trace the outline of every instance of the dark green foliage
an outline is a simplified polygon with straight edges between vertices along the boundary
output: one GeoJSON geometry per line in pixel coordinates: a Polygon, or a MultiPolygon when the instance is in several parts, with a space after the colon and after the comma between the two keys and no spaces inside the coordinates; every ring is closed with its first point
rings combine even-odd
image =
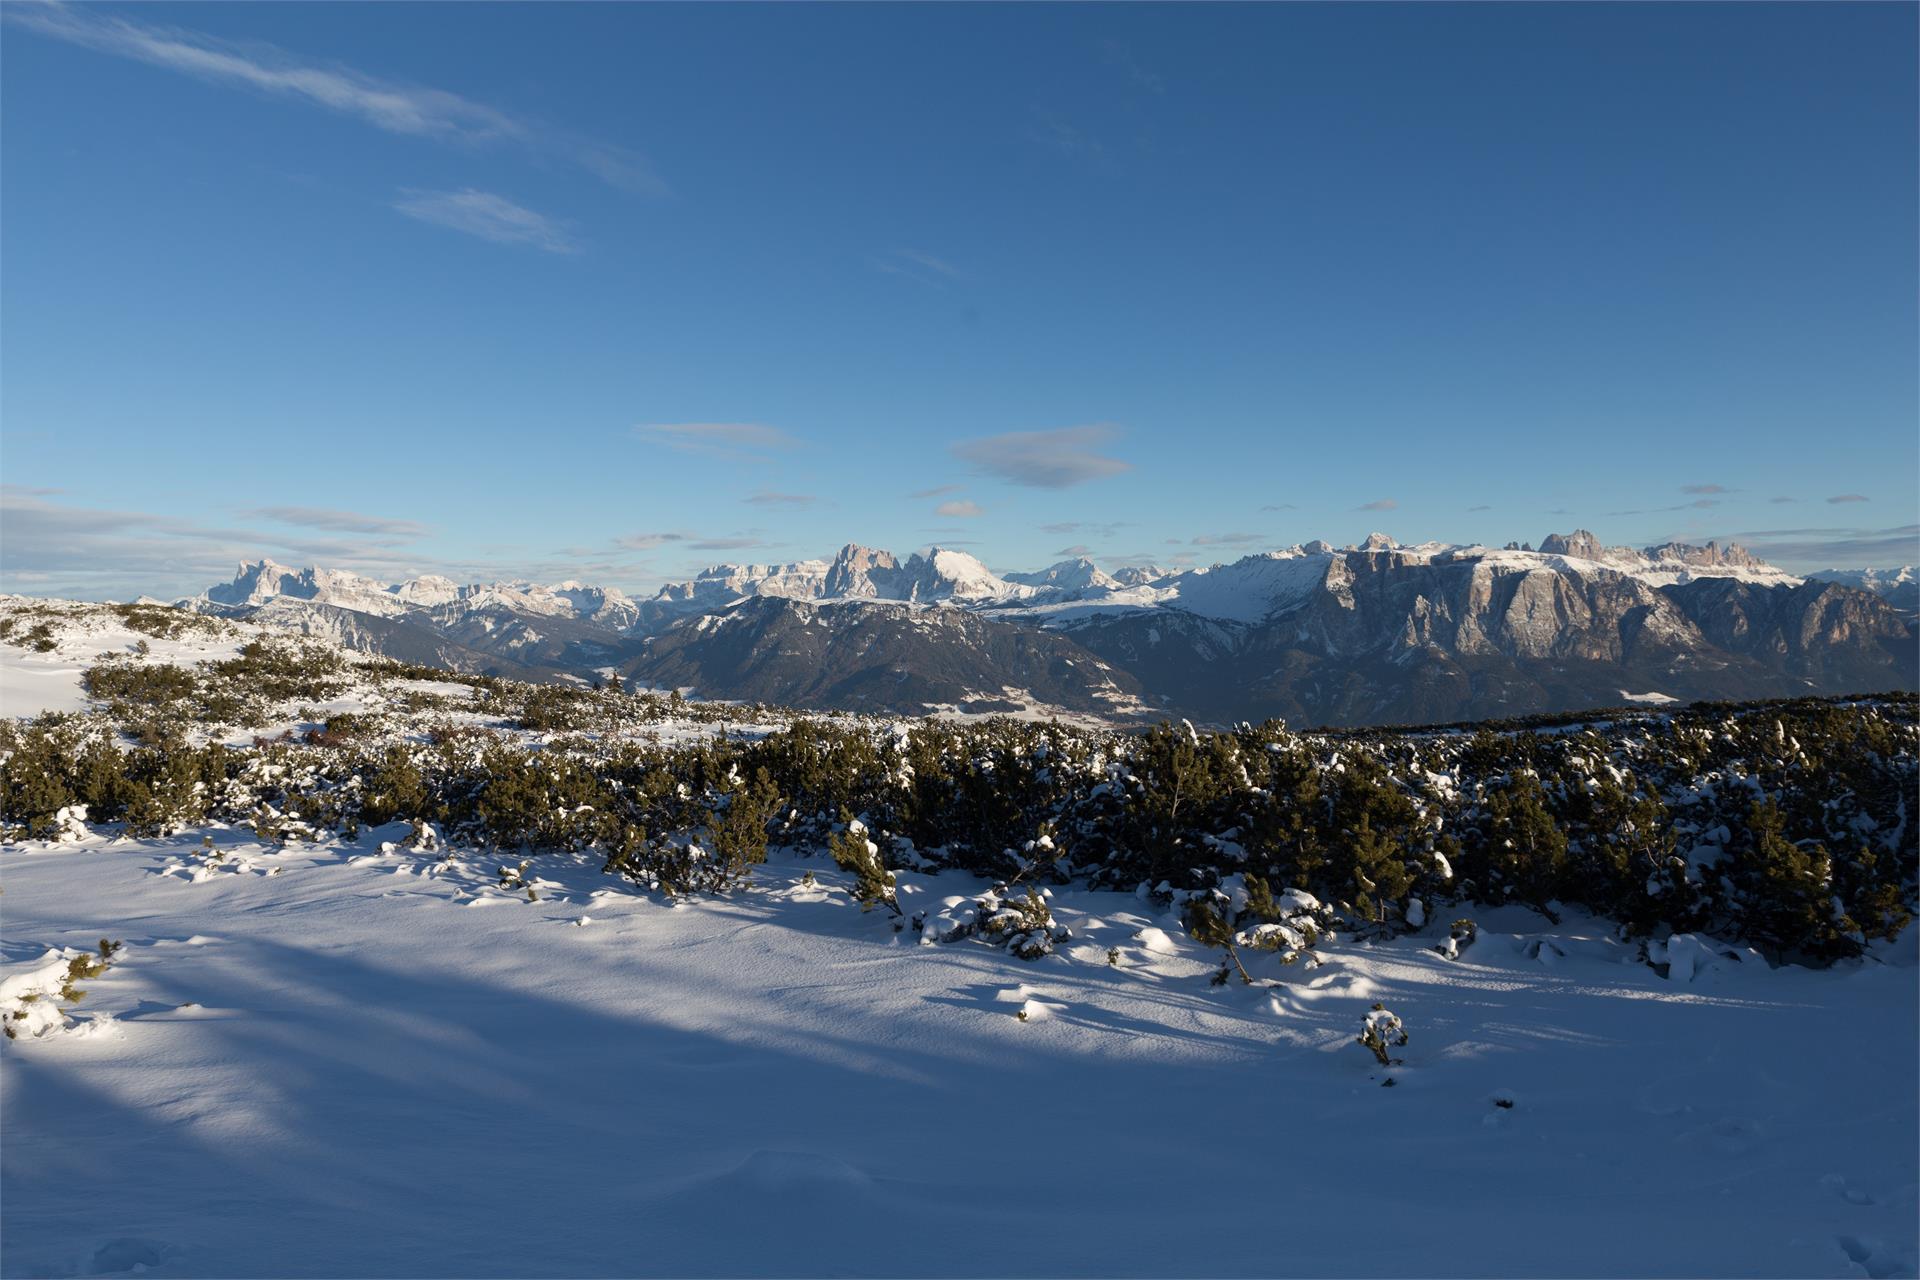
{"type": "Polygon", "coordinates": [[[849,893],[865,912],[877,906],[883,906],[896,916],[902,914],[896,900],[894,876],[882,865],[877,844],[869,839],[864,825],[849,816],[844,830],[830,838],[828,846],[837,866],[856,877],[849,893]]]}
{"type": "Polygon", "coordinates": [[[83,953],[70,958],[60,991],[61,998],[68,1003],[79,1003],[88,993],[76,984],[102,976],[111,966],[113,957],[122,947],[123,943],[102,938],[99,943],[97,954],[83,953]]]}
{"type": "Polygon", "coordinates": [[[190,634],[218,635],[223,624],[214,618],[169,606],[134,603],[107,606],[128,628],[154,638],[171,639],[190,634]]]}
{"type": "Polygon", "coordinates": [[[1004,944],[1011,953],[1023,960],[1036,960],[1051,953],[1056,943],[1067,940],[1072,933],[1055,922],[1046,899],[1040,891],[1030,885],[1020,897],[1010,896],[1006,885],[1002,885],[977,900],[975,931],[989,941],[1004,944]]]}
{"type": "Polygon", "coordinates": [[[1489,891],[1541,907],[1555,897],[1566,879],[1568,840],[1550,809],[1539,779],[1531,772],[1520,772],[1494,791],[1488,809],[1483,855],[1479,865],[1484,867],[1489,891]]]}
{"type": "MultiPolygon", "coordinates": [[[[1242,875],[1245,903],[1231,920],[1220,896],[1207,901],[1241,955],[1256,944],[1294,955],[1313,945],[1261,927],[1281,924],[1305,938],[1301,917],[1280,911],[1278,885],[1319,897],[1347,926],[1367,933],[1399,930],[1416,896],[1435,917],[1451,903],[1585,906],[1641,937],[1667,929],[1749,939],[1779,957],[1825,961],[1899,933],[1915,912],[1920,734],[1914,697],[1791,702],[1618,715],[1603,725],[1562,724],[1562,731],[1293,734],[1277,722],[1209,733],[1173,724],[1135,735],[1004,720],[968,723],[809,719],[640,694],[530,685],[373,661],[355,671],[403,707],[416,698],[536,730],[542,740],[450,720],[423,727],[396,714],[331,716],[302,740],[259,742],[250,750],[188,745],[184,730],[285,719],[289,702],[320,702],[349,675],[332,652],[280,641],[251,643],[237,659],[190,668],[114,659],[88,673],[105,714],[0,722],[0,828],[42,838],[57,832],[59,810],[86,805],[86,820],[154,833],[208,820],[263,823],[275,835],[354,830],[399,819],[432,823],[453,840],[532,850],[595,850],[610,872],[660,892],[723,891],[742,882],[773,840],[800,848],[829,845],[851,813],[890,835],[883,865],[962,868],[1018,885],[1082,881],[1186,903],[1242,875]],[[667,714],[686,720],[779,721],[783,727],[757,742],[725,735],[654,746],[629,731],[667,714]],[[416,679],[463,686],[454,692],[392,687],[416,679]]],[[[1039,913],[1011,890],[987,915],[1039,913]]],[[[1052,926],[1008,923],[1008,934],[1051,936],[1052,926]]],[[[18,611],[4,619],[17,637],[33,617],[18,611]]]]}
{"type": "Polygon", "coordinates": [[[751,780],[735,783],[732,789],[717,799],[708,819],[707,826],[714,854],[725,874],[733,879],[744,879],[752,867],[765,861],[768,844],[768,827],[782,802],[767,770],[755,769],[751,780]]]}
{"type": "Polygon", "coordinates": [[[257,639],[244,644],[235,658],[205,664],[210,677],[243,686],[250,695],[271,702],[294,700],[324,701],[342,688],[345,662],[336,651],[317,644],[257,639]]]}
{"type": "Polygon", "coordinates": [[[1212,892],[1192,898],[1185,912],[1184,923],[1190,935],[1204,946],[1222,949],[1244,983],[1251,985],[1253,980],[1242,963],[1234,944],[1234,928],[1212,892]]]}

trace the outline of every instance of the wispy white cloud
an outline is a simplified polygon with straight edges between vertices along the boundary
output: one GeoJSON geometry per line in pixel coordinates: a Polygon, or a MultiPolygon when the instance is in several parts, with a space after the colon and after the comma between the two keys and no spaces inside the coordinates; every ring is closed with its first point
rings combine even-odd
{"type": "Polygon", "coordinates": [[[1189,540],[1189,545],[1200,546],[1241,546],[1261,543],[1267,540],[1265,535],[1249,532],[1228,532],[1230,533],[1196,535],[1189,540]]]}
{"type": "Polygon", "coordinates": [[[1870,501],[1867,496],[1855,493],[1849,493],[1830,497],[1825,500],[1830,504],[1864,503],[1870,501]]]}
{"type": "Polygon", "coordinates": [[[1714,508],[1722,504],[1718,498],[1699,498],[1689,502],[1649,509],[1632,509],[1613,511],[1602,513],[1608,517],[1617,517],[1669,513],[1679,511],[1714,508]]]}
{"type": "Polygon", "coordinates": [[[642,532],[616,537],[613,544],[620,549],[637,551],[652,550],[667,544],[691,541],[693,535],[677,532],[642,532]]]}
{"type": "Polygon", "coordinates": [[[1106,147],[1097,139],[1089,135],[1064,117],[1054,112],[1041,110],[1033,113],[1027,135],[1034,141],[1073,159],[1092,162],[1103,161],[1107,155],[1106,147]]]}
{"type": "Polygon", "coordinates": [[[456,230],[497,244],[526,244],[552,253],[574,253],[579,245],[563,226],[551,219],[498,195],[469,188],[450,192],[404,190],[393,209],[412,219],[456,230]]]}
{"type": "Polygon", "coordinates": [[[1045,524],[1037,527],[1043,532],[1062,535],[1084,533],[1103,539],[1111,539],[1117,536],[1117,531],[1130,526],[1128,521],[1105,522],[1068,521],[1045,524]]]}
{"type": "Polygon", "coordinates": [[[959,491],[963,486],[956,484],[948,484],[913,492],[907,496],[913,500],[921,500],[959,491]]]}
{"type": "Polygon", "coordinates": [[[273,506],[246,510],[239,513],[242,519],[269,520],[300,527],[378,535],[401,539],[416,539],[427,535],[427,527],[415,521],[383,518],[350,511],[299,506],[273,506]]]}
{"type": "Polygon", "coordinates": [[[1165,77],[1145,67],[1136,59],[1129,46],[1117,40],[1109,39],[1101,44],[1102,59],[1110,66],[1115,68],[1135,87],[1156,94],[1163,94],[1166,88],[1165,77]]]}
{"type": "Polygon", "coordinates": [[[951,448],[954,455],[982,470],[1017,485],[1059,489],[1118,474],[1131,469],[1132,464],[1099,452],[1119,431],[1106,423],[1038,431],[1009,433],[958,443],[951,448]]]}
{"type": "Polygon", "coordinates": [[[870,266],[881,272],[911,280],[919,284],[943,288],[950,282],[962,278],[963,272],[950,262],[935,255],[912,249],[895,249],[882,254],[870,255],[867,260],[870,266]]]}
{"type": "Polygon", "coordinates": [[[1712,483],[1690,484],[1681,487],[1680,492],[1688,494],[1701,495],[1716,495],[1729,493],[1733,491],[1721,485],[1712,483]]]}
{"type": "Polygon", "coordinates": [[[546,127],[448,91],[386,80],[341,66],[317,64],[270,45],[236,43],[184,28],[157,25],[87,7],[47,3],[5,5],[4,19],[20,28],[108,54],[179,72],[206,81],[298,101],[361,121],[384,132],[469,145],[512,144],[571,162],[618,188],[659,195],[667,189],[642,156],[630,149],[546,127]]]}
{"type": "Polygon", "coordinates": [[[1093,548],[1083,544],[1076,544],[1058,549],[1053,554],[1060,557],[1085,557],[1093,554],[1093,548]]]}
{"type": "Polygon", "coordinates": [[[816,505],[821,500],[814,495],[782,493],[762,490],[742,500],[747,504],[761,506],[798,508],[816,505]]]}
{"type": "Polygon", "coordinates": [[[800,447],[800,441],[779,428],[755,423],[676,423],[672,424],[647,424],[634,427],[634,434],[644,441],[684,452],[739,461],[769,462],[774,455],[800,447]]]}
{"type": "Polygon", "coordinates": [[[770,544],[757,535],[744,535],[709,537],[693,541],[688,544],[693,550],[710,551],[735,550],[766,547],[770,544]]]}
{"type": "Polygon", "coordinates": [[[618,549],[632,551],[646,551],[669,546],[698,551],[718,551],[762,547],[770,545],[760,534],[752,532],[732,535],[706,535],[685,531],[658,531],[636,533],[614,538],[613,545],[618,549]]]}
{"type": "Polygon", "coordinates": [[[1389,498],[1382,498],[1361,505],[1354,510],[1361,511],[1388,511],[1396,509],[1398,505],[1396,500],[1389,498]]]}
{"type": "Polygon", "coordinates": [[[971,500],[950,500],[935,507],[935,515],[952,518],[976,518],[984,515],[984,509],[971,500]]]}

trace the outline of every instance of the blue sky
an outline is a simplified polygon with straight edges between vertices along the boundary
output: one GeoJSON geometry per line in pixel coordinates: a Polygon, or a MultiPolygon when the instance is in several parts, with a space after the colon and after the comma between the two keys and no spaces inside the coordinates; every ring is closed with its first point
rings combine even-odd
{"type": "Polygon", "coordinates": [[[843,544],[964,546],[1002,570],[1085,552],[1103,563],[1206,563],[1317,537],[1521,541],[1582,525],[1612,544],[1735,536],[1794,568],[1909,562],[1917,553],[1915,8],[1901,5],[1057,6],[183,5],[6,7],[0,29],[3,570],[7,589],[94,595],[194,591],[245,555],[398,573],[589,578],[640,589],[717,560],[789,560],[843,544]]]}

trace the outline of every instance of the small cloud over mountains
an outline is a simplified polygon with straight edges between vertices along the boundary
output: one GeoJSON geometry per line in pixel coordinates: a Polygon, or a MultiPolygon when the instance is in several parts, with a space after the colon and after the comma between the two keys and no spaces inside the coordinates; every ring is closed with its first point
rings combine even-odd
{"type": "Polygon", "coordinates": [[[1129,471],[1132,464],[1102,452],[1103,447],[1118,435],[1118,428],[1104,423],[1039,431],[1015,432],[956,443],[952,454],[982,471],[1016,485],[1054,489],[1066,488],[1129,471]]]}

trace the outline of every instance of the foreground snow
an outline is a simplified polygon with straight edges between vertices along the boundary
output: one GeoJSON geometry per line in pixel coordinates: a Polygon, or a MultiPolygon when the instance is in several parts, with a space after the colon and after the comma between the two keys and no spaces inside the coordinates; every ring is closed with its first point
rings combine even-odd
{"type": "MultiPolygon", "coordinates": [[[[1335,942],[1318,969],[1248,956],[1258,987],[1208,985],[1218,961],[1145,899],[1060,889],[1052,905],[1075,937],[1032,965],[976,941],[924,946],[850,904],[829,860],[777,856],[750,894],[674,905],[624,890],[587,860],[546,854],[527,868],[536,899],[497,887],[500,856],[379,851],[397,827],[348,843],[273,849],[226,828],[159,841],[87,839],[4,849],[6,977],[48,968],[48,949],[126,942],[75,1012],[74,1028],[3,1049],[5,1275],[1248,1274],[1912,1275],[1916,1266],[1916,973],[1912,931],[1882,960],[1815,973],[1687,938],[1658,950],[1665,978],[1594,922],[1494,910],[1456,961],[1435,953],[1448,922],[1375,948],[1335,942]],[[1376,1000],[1405,1020],[1404,1065],[1383,1070],[1354,1039],[1376,1000]]],[[[982,888],[977,880],[899,875],[907,914],[982,888]]]]}

